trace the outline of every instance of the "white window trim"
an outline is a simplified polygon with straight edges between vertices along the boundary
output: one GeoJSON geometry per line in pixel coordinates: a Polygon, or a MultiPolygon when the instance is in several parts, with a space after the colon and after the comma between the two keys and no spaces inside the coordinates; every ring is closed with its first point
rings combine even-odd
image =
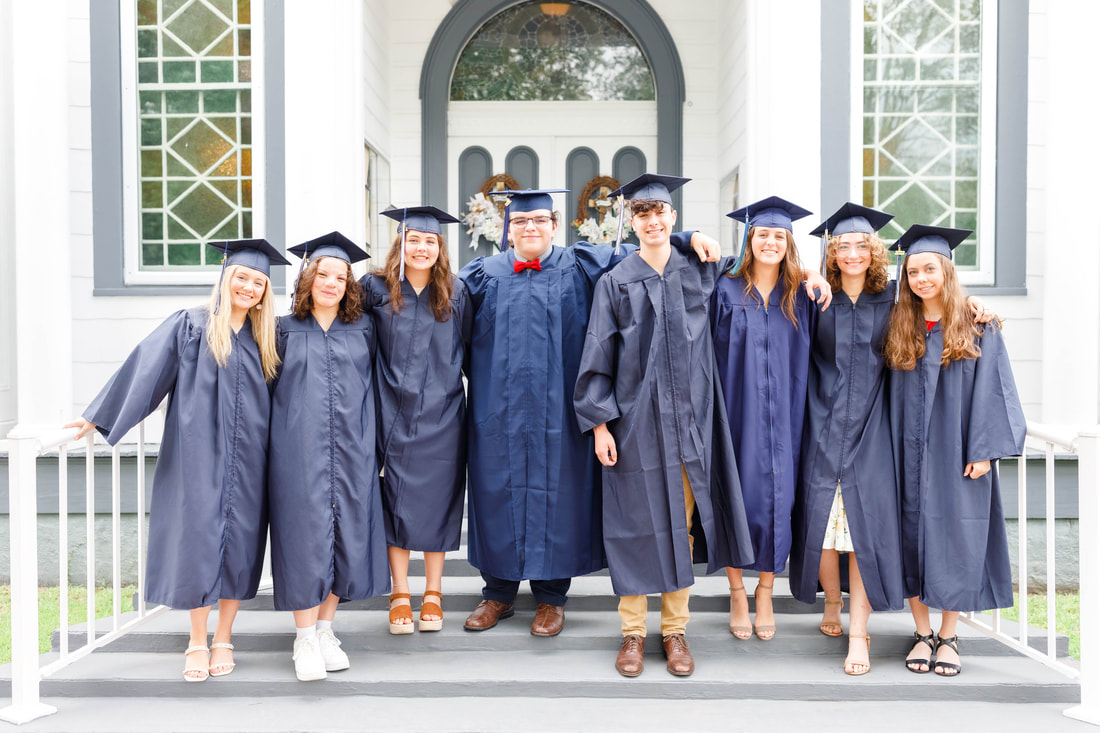
{"type": "MultiPolygon", "coordinates": [[[[978,268],[957,271],[963,285],[995,285],[995,279],[997,112],[997,0],[981,0],[981,65],[979,138],[980,142],[978,226],[982,235],[979,241],[978,268]]],[[[850,149],[852,157],[852,168],[850,200],[862,203],[863,177],[863,124],[864,12],[863,3],[851,3],[851,71],[850,75],[851,99],[850,149]]]]}
{"type": "MultiPolygon", "coordinates": [[[[120,44],[122,144],[124,285],[212,285],[220,277],[217,269],[165,271],[140,271],[140,227],[141,207],[139,150],[140,146],[138,118],[136,4],[133,0],[123,0],[120,4],[120,44]]],[[[263,237],[266,228],[265,193],[265,115],[263,50],[264,4],[256,1],[250,7],[251,49],[252,198],[252,237],[263,237]]]]}

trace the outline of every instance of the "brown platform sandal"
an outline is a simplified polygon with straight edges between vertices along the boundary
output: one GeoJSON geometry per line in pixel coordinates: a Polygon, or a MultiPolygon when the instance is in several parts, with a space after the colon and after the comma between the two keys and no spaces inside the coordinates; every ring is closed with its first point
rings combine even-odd
{"type": "MultiPolygon", "coordinates": [[[[753,629],[757,637],[762,641],[769,641],[773,639],[776,632],[776,628],[775,624],[761,625],[754,623],[753,629]]],[[[761,587],[769,592],[769,596],[775,585],[764,585],[758,582],[756,589],[754,591],[754,597],[758,610],[759,604],[758,594],[761,587]]],[[[774,606],[773,608],[773,618],[774,616],[774,606]]]]}
{"type": "MultiPolygon", "coordinates": [[[[838,637],[843,635],[843,628],[842,623],[839,619],[836,621],[829,621],[823,620],[819,626],[821,633],[830,637],[838,637]],[[836,629],[836,632],[827,629],[836,629]]],[[[837,605],[843,608],[843,596],[835,599],[826,598],[824,602],[827,610],[830,605],[837,605]]]]}
{"type": "Polygon", "coordinates": [[[411,603],[411,596],[408,592],[400,593],[395,592],[390,594],[389,629],[390,633],[395,635],[410,634],[414,632],[415,628],[413,622],[411,603]],[[395,600],[406,600],[410,602],[408,603],[396,606],[393,605],[395,600]],[[395,623],[400,619],[407,619],[407,623],[395,623]]]}
{"type": "Polygon", "coordinates": [[[442,596],[440,591],[432,590],[426,590],[422,597],[418,629],[422,632],[429,631],[441,631],[443,623],[443,615],[441,607],[442,596]],[[434,615],[440,618],[433,620],[425,619],[425,615],[434,615]],[[438,602],[428,601],[428,597],[434,597],[438,599],[438,602]]]}
{"type": "Polygon", "coordinates": [[[867,644],[868,660],[866,663],[858,661],[853,661],[850,657],[846,658],[843,667],[845,674],[852,676],[860,676],[869,672],[871,668],[869,652],[870,648],[870,637],[868,633],[864,635],[849,635],[849,639],[865,639],[867,644]],[[855,665],[865,666],[866,669],[859,671],[851,671],[855,665]]]}
{"type": "Polygon", "coordinates": [[[747,603],[747,591],[743,585],[734,589],[731,585],[730,590],[731,596],[731,620],[729,626],[730,633],[738,640],[747,640],[751,638],[753,631],[751,626],[741,625],[735,625],[732,621],[732,594],[739,591],[746,594],[746,605],[747,603]]]}

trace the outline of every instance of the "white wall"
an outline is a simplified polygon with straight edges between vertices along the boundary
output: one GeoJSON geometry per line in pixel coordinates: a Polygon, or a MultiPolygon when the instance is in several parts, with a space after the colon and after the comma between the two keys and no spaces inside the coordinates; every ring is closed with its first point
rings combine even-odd
{"type": "MultiPolygon", "coordinates": [[[[715,147],[719,181],[724,182],[737,170],[741,176],[745,176],[748,145],[746,130],[748,80],[747,57],[748,52],[746,35],[747,13],[746,2],[723,2],[715,19],[715,26],[719,38],[716,75],[718,80],[717,143],[715,147]]],[[[731,211],[732,181],[725,195],[720,200],[718,213],[720,220],[721,242],[727,255],[736,251],[732,245],[735,231],[733,221],[724,215],[731,211]]],[[[742,204],[749,202],[745,197],[749,193],[744,189],[742,177],[740,191],[742,204]]]]}

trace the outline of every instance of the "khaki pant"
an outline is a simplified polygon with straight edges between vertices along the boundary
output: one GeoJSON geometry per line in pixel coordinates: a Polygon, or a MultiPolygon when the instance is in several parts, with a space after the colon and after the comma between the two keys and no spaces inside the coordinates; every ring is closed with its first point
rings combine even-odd
{"type": "MultiPolygon", "coordinates": [[[[661,635],[684,634],[689,618],[689,606],[690,586],[675,591],[661,594],[661,635]]],[[[634,634],[642,636],[646,636],[647,595],[635,595],[633,596],[620,596],[618,609],[621,619],[623,636],[634,634]]],[[[693,547],[693,539],[690,535],[695,502],[691,486],[683,466],[681,467],[689,545],[689,552],[693,547]]]]}

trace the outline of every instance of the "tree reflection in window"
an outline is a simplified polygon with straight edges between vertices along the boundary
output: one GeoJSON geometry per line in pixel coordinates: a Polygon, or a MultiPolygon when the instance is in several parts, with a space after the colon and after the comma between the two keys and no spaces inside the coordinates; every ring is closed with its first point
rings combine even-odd
{"type": "Polygon", "coordinates": [[[604,11],[580,2],[534,2],[516,5],[496,15],[483,25],[467,44],[458,61],[451,84],[451,101],[492,101],[654,100],[655,92],[651,70],[637,42],[625,27],[604,11]]]}

